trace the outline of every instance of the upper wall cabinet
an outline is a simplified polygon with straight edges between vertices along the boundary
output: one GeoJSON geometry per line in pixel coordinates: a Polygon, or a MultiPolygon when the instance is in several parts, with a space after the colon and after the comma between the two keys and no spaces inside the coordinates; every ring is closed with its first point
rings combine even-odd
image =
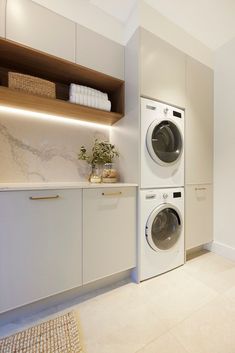
{"type": "Polygon", "coordinates": [[[115,77],[120,79],[124,79],[124,46],[113,41],[101,35],[82,26],[77,24],[77,34],[76,57],[76,63],[115,77]]]}
{"type": "Polygon", "coordinates": [[[141,95],[158,100],[184,108],[185,106],[185,95],[186,97],[185,89],[185,70],[186,58],[185,54],[178,50],[174,47],[147,31],[142,29],[141,32],[141,61],[140,65],[141,77],[141,95]]]}
{"type": "Polygon", "coordinates": [[[187,94],[187,98],[185,119],[186,123],[186,130],[185,134],[186,138],[186,147],[185,151],[186,155],[186,184],[209,184],[213,182],[213,70],[202,64],[188,56],[187,61],[186,78],[187,94]]]}
{"type": "Polygon", "coordinates": [[[6,28],[6,38],[59,57],[75,62],[75,41],[76,25],[71,21],[37,4],[30,0],[8,0],[7,3],[6,28]]]}
{"type": "Polygon", "coordinates": [[[6,5],[6,0],[0,0],[0,37],[5,37],[5,21],[6,5]]]}

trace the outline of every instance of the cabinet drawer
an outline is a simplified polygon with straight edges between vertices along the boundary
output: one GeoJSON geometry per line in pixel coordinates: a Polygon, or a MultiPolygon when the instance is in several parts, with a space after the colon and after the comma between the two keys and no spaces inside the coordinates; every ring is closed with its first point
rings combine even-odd
{"type": "Polygon", "coordinates": [[[186,219],[185,226],[186,250],[205,244],[213,240],[213,188],[211,184],[203,185],[190,185],[186,186],[186,206],[185,204],[186,215],[185,213],[186,219]]]}
{"type": "Polygon", "coordinates": [[[132,187],[120,188],[111,188],[89,189],[83,191],[83,284],[135,267],[136,265],[136,188],[132,187]]]}
{"type": "Polygon", "coordinates": [[[41,191],[12,191],[0,193],[0,280],[1,284],[0,301],[0,312],[6,311],[82,285],[82,256],[81,233],[82,229],[81,190],[43,190],[41,191]]]}

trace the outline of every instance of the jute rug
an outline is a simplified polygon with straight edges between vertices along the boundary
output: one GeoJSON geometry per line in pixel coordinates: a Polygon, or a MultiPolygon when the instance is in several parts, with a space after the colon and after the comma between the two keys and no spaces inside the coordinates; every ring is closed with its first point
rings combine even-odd
{"type": "Polygon", "coordinates": [[[82,353],[82,350],[79,335],[77,313],[71,312],[64,315],[37,325],[26,330],[0,340],[0,353],[82,353]]]}

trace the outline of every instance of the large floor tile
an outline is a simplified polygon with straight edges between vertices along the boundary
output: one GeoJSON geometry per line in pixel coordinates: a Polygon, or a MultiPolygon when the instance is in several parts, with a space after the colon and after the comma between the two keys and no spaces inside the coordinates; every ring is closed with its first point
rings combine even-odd
{"type": "Polygon", "coordinates": [[[155,306],[155,313],[167,322],[169,328],[180,322],[204,305],[210,302],[218,296],[217,292],[202,283],[186,273],[180,268],[163,275],[145,282],[143,285],[148,291],[148,300],[153,302],[155,306]]]}
{"type": "Polygon", "coordinates": [[[107,353],[117,353],[115,352],[130,353],[135,352],[154,339],[167,331],[168,327],[166,322],[159,317],[154,310],[155,307],[151,301],[148,304],[148,298],[145,294],[145,290],[134,284],[130,284],[121,289],[115,290],[81,304],[78,308],[83,329],[84,342],[85,342],[87,353],[94,353],[98,352],[107,353]]]}
{"type": "Polygon", "coordinates": [[[185,348],[181,345],[173,335],[169,333],[166,333],[150,343],[143,348],[136,353],[188,353],[185,348]]]}
{"type": "Polygon", "coordinates": [[[231,353],[235,352],[235,305],[232,304],[231,301],[223,296],[220,297],[196,312],[187,319],[172,329],[171,332],[185,348],[190,353],[231,353]]]}
{"type": "Polygon", "coordinates": [[[192,260],[188,261],[184,267],[184,271],[211,288],[220,293],[227,291],[234,286],[235,270],[235,262],[234,262],[212,253],[207,253],[192,260]]]}

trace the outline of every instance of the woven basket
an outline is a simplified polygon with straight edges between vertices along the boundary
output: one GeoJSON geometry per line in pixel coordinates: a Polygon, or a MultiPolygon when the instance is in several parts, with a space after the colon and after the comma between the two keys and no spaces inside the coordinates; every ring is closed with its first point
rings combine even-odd
{"type": "Polygon", "coordinates": [[[43,96],[51,98],[56,98],[56,88],[54,83],[43,79],[28,75],[12,72],[8,72],[8,86],[9,88],[18,90],[26,92],[32,94],[43,96]]]}

